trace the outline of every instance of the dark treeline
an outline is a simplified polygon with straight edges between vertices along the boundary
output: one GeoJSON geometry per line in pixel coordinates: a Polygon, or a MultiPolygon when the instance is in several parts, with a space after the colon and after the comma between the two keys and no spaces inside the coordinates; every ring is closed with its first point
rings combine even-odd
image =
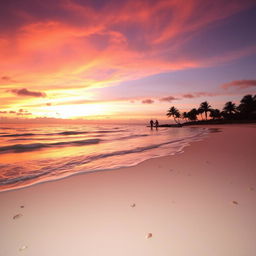
{"type": "Polygon", "coordinates": [[[222,110],[212,108],[210,104],[206,101],[202,102],[198,108],[194,108],[187,112],[180,113],[178,109],[173,106],[168,110],[166,115],[173,118],[176,124],[180,125],[182,119],[184,124],[192,124],[215,123],[230,123],[251,122],[256,121],[256,95],[252,96],[253,95],[245,95],[241,100],[238,106],[231,101],[226,102],[222,110]],[[200,120],[197,119],[200,115],[200,120]]]}

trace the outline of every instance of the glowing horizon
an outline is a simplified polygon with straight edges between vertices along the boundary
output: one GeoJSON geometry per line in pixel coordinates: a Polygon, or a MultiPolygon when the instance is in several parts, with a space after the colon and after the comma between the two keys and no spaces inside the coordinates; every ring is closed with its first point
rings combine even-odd
{"type": "Polygon", "coordinates": [[[256,21],[256,3],[250,0],[244,1],[232,0],[227,2],[194,0],[183,2],[174,0],[153,2],[149,0],[137,1],[90,1],[72,0],[35,2],[31,0],[19,1],[15,0],[10,3],[1,3],[0,28],[1,32],[0,41],[0,77],[1,101],[0,118],[40,118],[44,117],[51,118],[105,120],[111,119],[118,120],[157,118],[164,119],[166,111],[172,104],[185,111],[197,106],[201,101],[208,100],[215,108],[221,108],[226,101],[231,100],[237,103],[243,95],[256,92],[255,66],[256,62],[256,36],[254,32],[256,21]]]}

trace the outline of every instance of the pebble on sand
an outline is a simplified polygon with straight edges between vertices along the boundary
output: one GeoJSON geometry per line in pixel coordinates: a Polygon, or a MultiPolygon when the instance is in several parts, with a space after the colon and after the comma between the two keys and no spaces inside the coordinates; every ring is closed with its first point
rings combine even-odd
{"type": "Polygon", "coordinates": [[[23,251],[29,247],[25,245],[24,245],[18,249],[20,250],[18,251],[23,251]]]}
{"type": "Polygon", "coordinates": [[[20,208],[24,208],[24,205],[21,205],[20,208]]]}
{"type": "Polygon", "coordinates": [[[132,208],[133,208],[137,205],[134,203],[130,205],[132,208]]]}
{"type": "Polygon", "coordinates": [[[236,205],[238,205],[238,202],[234,200],[231,202],[236,205]]]}
{"type": "Polygon", "coordinates": [[[146,237],[147,239],[152,238],[153,234],[152,236],[152,233],[148,233],[146,237]]]}
{"type": "Polygon", "coordinates": [[[15,220],[23,216],[20,212],[19,214],[14,215],[13,218],[15,220]]]}

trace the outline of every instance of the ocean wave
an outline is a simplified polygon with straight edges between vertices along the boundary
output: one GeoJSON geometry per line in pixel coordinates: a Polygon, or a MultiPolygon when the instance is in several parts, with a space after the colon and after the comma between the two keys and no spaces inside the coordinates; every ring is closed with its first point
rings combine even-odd
{"type": "Polygon", "coordinates": [[[56,129],[52,129],[30,130],[26,129],[20,133],[17,131],[18,136],[11,136],[2,139],[4,143],[0,148],[0,153],[4,159],[6,153],[20,153],[30,151],[34,151],[35,159],[31,160],[29,155],[25,155],[21,159],[18,154],[13,162],[9,163],[8,159],[0,164],[0,191],[23,187],[42,182],[51,180],[55,180],[73,175],[77,173],[81,173],[112,170],[121,167],[126,167],[137,164],[149,158],[156,157],[178,153],[187,145],[191,142],[203,138],[208,133],[209,129],[196,129],[192,130],[187,128],[177,130],[167,129],[160,129],[156,132],[150,132],[147,128],[135,127],[128,129],[126,127],[111,127],[111,130],[106,127],[82,127],[76,130],[72,127],[63,127],[56,129]],[[58,152],[62,151],[66,154],[59,154],[55,157],[50,157],[46,153],[46,157],[41,158],[37,158],[37,154],[41,156],[38,152],[40,150],[49,151],[51,156],[51,148],[57,148],[58,152]],[[84,145],[87,150],[72,150],[72,147],[77,147],[84,145]],[[86,145],[92,145],[100,143],[101,146],[91,147],[86,145]],[[47,135],[56,135],[56,137],[50,136],[47,135]],[[43,136],[33,136],[39,134],[43,136]],[[25,140],[23,142],[17,140],[25,140]],[[24,136],[25,133],[28,137],[24,136]],[[84,135],[81,134],[88,133],[84,135]]]}
{"type": "Polygon", "coordinates": [[[142,134],[138,135],[134,134],[136,135],[130,135],[117,138],[115,139],[118,140],[123,140],[136,138],[150,136],[147,134],[142,134]]]}
{"type": "Polygon", "coordinates": [[[29,136],[33,136],[38,135],[40,134],[28,133],[22,133],[18,134],[9,134],[1,135],[0,137],[14,137],[29,136]]]}
{"type": "Polygon", "coordinates": [[[50,173],[52,172],[50,171],[45,171],[47,172],[33,174],[24,176],[14,177],[10,178],[0,179],[0,184],[3,185],[7,185],[14,184],[19,182],[23,182],[36,179],[49,174],[50,173]]]}
{"type": "Polygon", "coordinates": [[[4,135],[3,132],[0,136],[1,137],[20,137],[37,136],[48,136],[65,135],[65,136],[72,135],[89,134],[106,133],[112,133],[121,132],[125,130],[99,130],[97,131],[91,131],[93,132],[87,131],[66,131],[55,133],[23,133],[9,134],[5,133],[4,135]]]}
{"type": "MultiPolygon", "coordinates": [[[[53,162],[45,167],[45,163],[38,164],[38,166],[44,166],[35,170],[34,169],[34,173],[25,174],[26,170],[22,170],[22,175],[17,176],[13,177],[7,177],[0,179],[0,185],[10,185],[31,180],[37,180],[48,175],[50,176],[54,175],[56,179],[64,173],[70,173],[66,176],[69,176],[75,173],[69,171],[72,169],[82,167],[89,163],[92,163],[98,160],[102,160],[113,157],[118,156],[141,153],[167,145],[178,143],[182,142],[182,141],[186,142],[187,140],[183,138],[161,143],[155,144],[150,145],[142,147],[138,147],[131,149],[115,151],[107,153],[103,153],[86,156],[82,155],[73,157],[64,158],[60,161],[53,162]]],[[[48,145],[36,143],[37,144],[23,145],[14,145],[17,147],[12,150],[22,150],[21,153],[25,150],[31,150],[36,149],[47,146],[52,146],[63,145],[72,143],[76,143],[77,145],[85,143],[95,143],[98,141],[94,139],[82,141],[53,143],[48,145]]],[[[99,171],[103,168],[94,163],[94,167],[84,171],[94,172],[92,171],[99,171]]],[[[3,170],[8,166],[2,165],[3,170]]],[[[105,169],[111,169],[114,168],[110,166],[105,169]]],[[[126,166],[126,164],[121,164],[120,166],[126,166]]],[[[138,160],[138,156],[136,159],[138,160]]]]}
{"type": "Polygon", "coordinates": [[[17,153],[21,153],[23,152],[36,150],[48,147],[60,146],[69,145],[76,146],[74,145],[80,146],[78,145],[83,145],[96,144],[100,142],[102,140],[98,139],[88,139],[86,140],[71,141],[65,142],[46,143],[40,143],[22,144],[18,144],[0,147],[0,153],[4,153],[8,152],[8,153],[12,152],[17,153]]]}

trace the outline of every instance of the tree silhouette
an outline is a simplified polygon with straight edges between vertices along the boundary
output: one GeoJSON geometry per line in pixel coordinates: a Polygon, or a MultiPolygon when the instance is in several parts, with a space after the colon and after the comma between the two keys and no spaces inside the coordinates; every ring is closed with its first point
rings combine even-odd
{"type": "Polygon", "coordinates": [[[200,109],[205,113],[205,117],[207,121],[207,112],[210,112],[211,108],[211,107],[207,101],[203,102],[200,104],[199,110],[200,109]]]}
{"type": "Polygon", "coordinates": [[[175,123],[179,124],[180,122],[176,120],[176,118],[180,118],[181,116],[179,110],[177,109],[173,106],[168,110],[166,115],[169,117],[173,117],[175,122],[175,123]]]}
{"type": "Polygon", "coordinates": [[[250,118],[248,119],[255,118],[256,116],[256,95],[252,96],[253,95],[246,95],[241,99],[240,104],[238,107],[238,109],[240,112],[242,118],[250,118]]]}
{"type": "Polygon", "coordinates": [[[200,106],[197,110],[197,113],[200,114],[201,118],[201,120],[203,120],[203,116],[201,115],[205,112],[204,111],[200,106]]]}
{"type": "Polygon", "coordinates": [[[187,115],[188,115],[188,119],[192,121],[193,121],[197,120],[198,110],[195,108],[194,108],[190,110],[187,115]]]}
{"type": "Polygon", "coordinates": [[[210,112],[210,117],[212,117],[214,119],[220,119],[222,115],[220,110],[218,109],[211,109],[210,112]]]}
{"type": "Polygon", "coordinates": [[[208,112],[210,112],[209,116],[213,119],[223,119],[217,122],[216,121],[212,122],[213,123],[225,123],[225,120],[231,120],[227,122],[232,123],[236,120],[251,120],[256,122],[256,95],[247,94],[240,100],[240,104],[237,108],[236,104],[231,101],[226,102],[223,108],[223,112],[218,109],[212,109],[207,101],[202,102],[197,110],[195,107],[188,112],[183,112],[182,115],[180,114],[179,110],[174,107],[174,106],[169,109],[166,116],[170,117],[172,116],[177,124],[181,124],[178,119],[182,116],[186,123],[188,120],[193,121],[197,121],[197,115],[200,114],[203,122],[198,123],[211,123],[211,122],[211,120],[208,121],[207,117],[208,112]],[[205,121],[202,117],[203,112],[205,115],[205,121]]]}
{"type": "Polygon", "coordinates": [[[223,116],[227,118],[235,117],[234,116],[234,115],[237,111],[237,109],[235,103],[234,103],[230,101],[226,102],[224,107],[223,110],[223,116]]]}
{"type": "Polygon", "coordinates": [[[183,112],[182,114],[182,118],[186,121],[187,121],[188,115],[188,113],[187,112],[183,112]]]}

